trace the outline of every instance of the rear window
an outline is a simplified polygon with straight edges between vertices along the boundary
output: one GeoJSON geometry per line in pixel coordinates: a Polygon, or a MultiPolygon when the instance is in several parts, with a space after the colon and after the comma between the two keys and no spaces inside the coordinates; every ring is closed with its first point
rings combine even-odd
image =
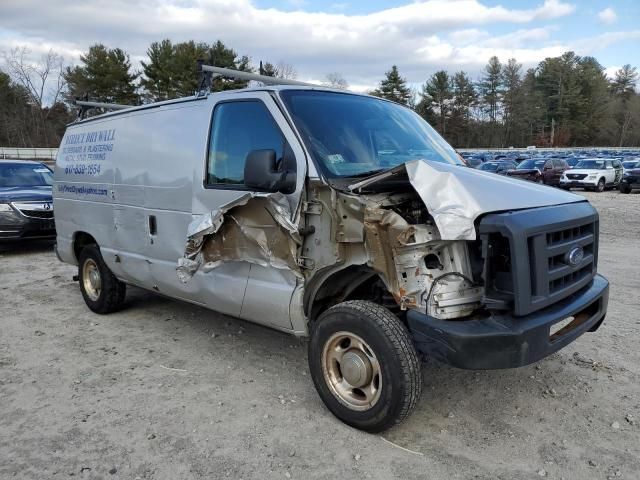
{"type": "Polygon", "coordinates": [[[41,186],[48,186],[52,185],[53,179],[52,172],[46,166],[42,165],[25,164],[23,165],[11,163],[7,164],[0,163],[0,187],[18,187],[41,186]]]}

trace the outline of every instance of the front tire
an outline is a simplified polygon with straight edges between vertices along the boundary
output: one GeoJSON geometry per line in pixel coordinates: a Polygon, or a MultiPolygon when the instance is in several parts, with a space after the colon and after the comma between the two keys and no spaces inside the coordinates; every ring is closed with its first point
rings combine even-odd
{"type": "Polygon", "coordinates": [[[419,360],[408,330],[396,316],[386,308],[372,302],[358,300],[341,303],[323,312],[313,326],[308,351],[309,367],[314,384],[323,402],[333,414],[348,425],[370,432],[381,432],[401,422],[408,417],[420,397],[422,384],[419,360]]]}
{"type": "Polygon", "coordinates": [[[113,312],[119,309],[122,305],[124,301],[126,293],[126,285],[115,277],[103,260],[99,248],[95,245],[90,245],[83,248],[79,257],[79,268],[78,275],[81,292],[86,304],[94,313],[105,314],[113,312]]]}
{"type": "Polygon", "coordinates": [[[619,188],[620,192],[624,194],[627,194],[631,193],[631,187],[621,184],[620,183],[619,188]]]}
{"type": "Polygon", "coordinates": [[[603,192],[605,190],[605,186],[606,186],[604,178],[601,178],[598,182],[598,183],[595,190],[599,193],[603,192]]]}

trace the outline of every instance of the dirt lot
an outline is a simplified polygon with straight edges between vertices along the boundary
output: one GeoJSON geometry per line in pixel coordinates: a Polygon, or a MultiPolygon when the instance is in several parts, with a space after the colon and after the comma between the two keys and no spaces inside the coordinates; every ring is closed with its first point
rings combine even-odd
{"type": "Polygon", "coordinates": [[[536,478],[573,479],[640,478],[640,271],[637,252],[640,245],[640,194],[586,194],[601,214],[600,271],[611,280],[610,312],[603,326],[596,334],[587,334],[561,352],[533,366],[507,371],[469,372],[431,364],[423,366],[424,386],[421,403],[407,422],[381,436],[365,434],[341,424],[322,406],[306,369],[306,345],[289,336],[139,290],[129,289],[126,310],[106,317],[89,313],[72,278],[75,268],[58,262],[47,244],[4,248],[0,252],[0,478],[114,478],[139,479],[290,478],[517,479],[536,478]]]}

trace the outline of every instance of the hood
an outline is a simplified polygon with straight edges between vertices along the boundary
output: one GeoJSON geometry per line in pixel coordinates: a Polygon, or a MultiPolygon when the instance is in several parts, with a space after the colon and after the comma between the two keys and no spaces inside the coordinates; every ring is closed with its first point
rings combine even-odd
{"type": "Polygon", "coordinates": [[[634,169],[629,169],[625,170],[625,173],[632,176],[640,176],[640,168],[632,168],[634,169]]]}
{"type": "Polygon", "coordinates": [[[0,202],[27,201],[52,201],[52,186],[33,186],[31,187],[0,187],[0,202]]]}
{"type": "Polygon", "coordinates": [[[557,205],[585,201],[584,197],[561,190],[473,169],[443,163],[420,160],[414,160],[384,172],[372,176],[349,186],[349,190],[356,192],[369,189],[384,190],[387,183],[390,191],[403,180],[410,183],[422,200],[436,223],[443,240],[476,240],[475,221],[480,215],[487,213],[557,205]]]}

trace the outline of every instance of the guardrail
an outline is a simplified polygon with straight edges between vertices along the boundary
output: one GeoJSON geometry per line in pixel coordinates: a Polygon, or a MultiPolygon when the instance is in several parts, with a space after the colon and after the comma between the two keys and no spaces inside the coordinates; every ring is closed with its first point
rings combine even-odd
{"type": "Polygon", "coordinates": [[[56,148],[24,148],[0,147],[0,159],[18,159],[29,160],[33,159],[42,160],[55,160],[58,149],[56,148]]]}

